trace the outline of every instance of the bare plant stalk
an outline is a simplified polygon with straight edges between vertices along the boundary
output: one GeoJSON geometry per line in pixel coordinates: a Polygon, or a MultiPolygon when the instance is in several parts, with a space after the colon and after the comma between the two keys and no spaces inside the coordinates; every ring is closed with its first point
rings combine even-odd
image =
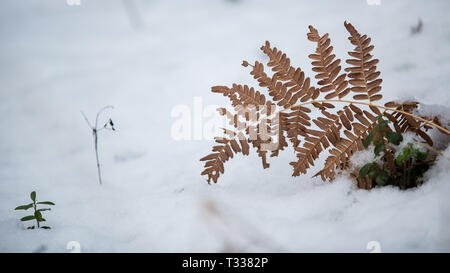
{"type": "Polygon", "coordinates": [[[98,132],[104,129],[108,129],[115,130],[111,118],[103,127],[99,128],[98,123],[99,117],[102,112],[107,109],[113,109],[114,107],[109,105],[104,107],[97,112],[95,123],[95,126],[92,126],[85,114],[82,111],[81,113],[83,116],[87,124],[91,129],[93,134],[94,140],[94,146],[96,157],[96,161],[98,174],[99,184],[102,185],[101,165],[100,164],[98,149],[98,132]],[[109,123],[110,127],[107,127],[109,123]]]}
{"type": "Polygon", "coordinates": [[[96,130],[94,128],[94,144],[96,156],[97,167],[98,173],[99,184],[101,185],[102,183],[101,169],[99,160],[98,149],[98,135],[96,130]]]}

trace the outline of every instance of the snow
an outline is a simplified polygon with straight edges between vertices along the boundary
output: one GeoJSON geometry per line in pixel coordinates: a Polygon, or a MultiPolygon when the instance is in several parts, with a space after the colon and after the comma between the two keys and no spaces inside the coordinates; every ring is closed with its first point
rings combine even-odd
{"type": "MultiPolygon", "coordinates": [[[[343,58],[351,48],[343,22],[348,19],[359,31],[372,37],[383,81],[383,93],[386,101],[411,96],[428,105],[439,105],[439,114],[446,115],[441,108],[449,105],[450,39],[449,1],[382,1],[380,6],[372,6],[361,0],[339,1],[249,0],[133,1],[138,8],[144,24],[130,24],[123,1],[81,1],[81,6],[68,6],[65,1],[25,1],[5,0],[0,2],[0,155],[0,252],[67,252],[66,245],[73,240],[79,242],[83,252],[174,252],[259,251],[368,252],[366,245],[372,241],[378,241],[383,252],[450,252],[450,207],[447,197],[450,192],[450,148],[427,174],[423,187],[403,191],[392,187],[378,188],[368,191],[357,189],[344,173],[332,185],[310,176],[322,166],[317,165],[306,175],[294,179],[289,164],[296,157],[290,148],[277,158],[269,158],[270,169],[263,170],[254,150],[249,157],[237,156],[227,163],[218,184],[209,186],[200,175],[202,164],[199,159],[210,152],[212,140],[174,140],[170,129],[177,119],[171,116],[173,108],[184,105],[193,111],[194,97],[200,97],[204,107],[212,104],[223,105],[227,102],[223,97],[209,93],[212,85],[228,85],[234,82],[256,84],[241,63],[243,59],[250,61],[265,59],[258,49],[267,39],[288,54],[294,63],[313,76],[308,57],[314,47],[306,38],[309,24],[313,25],[322,33],[329,32],[337,56],[343,58]],[[116,132],[102,131],[99,136],[104,185],[98,185],[92,136],[80,113],[84,111],[92,121],[98,109],[106,105],[114,105],[115,109],[104,114],[103,122],[110,116],[116,124],[116,132]],[[43,214],[52,230],[27,230],[19,219],[27,214],[13,209],[28,202],[29,192],[37,190],[37,199],[56,202],[54,210],[43,214]],[[417,23],[419,17],[424,23],[423,33],[410,35],[410,27],[417,23]]],[[[206,122],[206,117],[193,123],[206,122]]]]}

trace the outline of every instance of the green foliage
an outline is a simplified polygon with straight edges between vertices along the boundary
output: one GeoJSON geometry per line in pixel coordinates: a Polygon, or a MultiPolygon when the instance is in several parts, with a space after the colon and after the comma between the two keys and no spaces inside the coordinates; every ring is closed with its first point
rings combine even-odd
{"type": "Polygon", "coordinates": [[[360,169],[359,173],[359,177],[362,178],[366,177],[368,173],[374,166],[374,165],[377,166],[376,163],[369,163],[365,165],[360,169]]]}
{"type": "Polygon", "coordinates": [[[35,216],[33,215],[29,216],[26,216],[20,219],[21,221],[25,221],[34,220],[35,218],[35,216]]]}
{"type": "Polygon", "coordinates": [[[399,145],[400,143],[403,139],[402,135],[396,132],[386,132],[386,137],[389,142],[395,145],[399,145]]]}
{"type": "Polygon", "coordinates": [[[375,156],[380,156],[380,153],[383,153],[383,157],[384,156],[391,152],[396,152],[391,146],[389,150],[387,146],[385,146],[389,143],[396,145],[398,145],[403,139],[402,135],[398,133],[391,130],[388,124],[387,120],[382,119],[382,115],[377,117],[378,123],[374,128],[363,141],[364,148],[368,148],[369,145],[373,143],[374,147],[375,145],[374,152],[375,156]]]}
{"type": "Polygon", "coordinates": [[[56,205],[52,202],[48,201],[44,201],[42,202],[37,202],[37,204],[52,205],[56,205]]]}
{"type": "Polygon", "coordinates": [[[376,162],[372,162],[365,165],[361,168],[359,172],[359,177],[364,179],[367,175],[370,179],[375,180],[375,181],[378,185],[382,185],[386,184],[387,180],[388,180],[389,176],[388,172],[380,168],[376,162]]]}
{"type": "Polygon", "coordinates": [[[369,134],[364,140],[363,144],[366,149],[372,142],[375,146],[375,153],[377,157],[381,151],[386,150],[386,145],[385,147],[384,140],[390,143],[398,146],[403,139],[402,135],[396,132],[392,131],[388,125],[388,121],[382,119],[380,115],[377,119],[379,120],[378,124],[369,134]],[[373,140],[376,135],[378,135],[374,142],[373,140]]]}
{"type": "Polygon", "coordinates": [[[374,131],[370,132],[368,136],[364,139],[363,144],[365,148],[369,148],[368,147],[372,141],[376,133],[375,129],[374,131]]]}
{"type": "Polygon", "coordinates": [[[16,210],[26,210],[33,207],[33,203],[29,203],[31,204],[19,206],[14,209],[16,210]]]}
{"type": "MultiPolygon", "coordinates": [[[[16,207],[15,210],[27,210],[33,208],[33,215],[29,215],[21,218],[20,221],[24,221],[22,222],[28,221],[35,220],[37,225],[37,228],[47,229],[51,229],[51,227],[47,226],[40,226],[40,223],[46,221],[42,216],[42,212],[45,211],[49,211],[52,209],[48,208],[40,208],[38,209],[37,205],[49,205],[54,206],[55,204],[54,203],[49,201],[45,201],[37,202],[36,199],[36,192],[34,191],[30,193],[30,198],[33,202],[29,204],[16,207]]],[[[29,226],[31,227],[27,227],[27,229],[35,229],[35,226],[29,226]]]]}
{"type": "Polygon", "coordinates": [[[34,190],[32,193],[31,191],[30,197],[33,202],[37,201],[36,200],[36,193],[34,190]]]}
{"type": "Polygon", "coordinates": [[[428,151],[423,151],[410,142],[398,152],[395,158],[396,151],[392,145],[398,146],[403,139],[401,134],[392,130],[389,126],[388,121],[379,116],[378,123],[363,141],[364,148],[368,148],[371,143],[375,146],[373,150],[375,157],[381,156],[381,163],[373,162],[364,165],[359,171],[359,178],[363,179],[367,177],[374,181],[378,186],[391,185],[398,186],[403,189],[417,186],[421,183],[420,179],[429,168],[433,161],[427,160],[429,156],[428,151]]]}
{"type": "Polygon", "coordinates": [[[386,150],[386,147],[382,140],[378,140],[375,144],[375,146],[374,150],[375,156],[379,156],[381,152],[386,150]]]}
{"type": "Polygon", "coordinates": [[[416,147],[411,143],[408,143],[402,150],[398,155],[396,159],[396,164],[400,166],[401,165],[409,160],[422,161],[426,159],[428,155],[428,151],[422,151],[416,147]]]}
{"type": "Polygon", "coordinates": [[[388,172],[383,170],[383,171],[378,172],[376,177],[375,180],[376,183],[381,186],[385,185],[389,178],[389,174],[388,172]]]}

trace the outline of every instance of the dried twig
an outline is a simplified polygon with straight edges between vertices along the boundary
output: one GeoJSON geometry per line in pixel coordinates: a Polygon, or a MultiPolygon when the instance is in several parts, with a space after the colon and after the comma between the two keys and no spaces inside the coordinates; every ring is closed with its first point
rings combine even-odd
{"type": "Polygon", "coordinates": [[[110,130],[115,131],[114,124],[112,120],[110,119],[101,127],[99,129],[98,125],[100,114],[107,109],[113,109],[114,107],[109,105],[100,109],[97,113],[95,121],[95,126],[92,126],[85,114],[81,111],[81,113],[85,120],[90,129],[91,128],[94,139],[94,146],[96,157],[96,159],[98,174],[99,183],[101,186],[102,182],[101,167],[99,158],[98,147],[98,132],[104,130],[110,130]]]}

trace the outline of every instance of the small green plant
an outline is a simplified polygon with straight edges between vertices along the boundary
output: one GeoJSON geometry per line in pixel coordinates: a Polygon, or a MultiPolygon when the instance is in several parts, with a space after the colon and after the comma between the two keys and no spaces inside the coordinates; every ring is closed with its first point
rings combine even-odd
{"type": "Polygon", "coordinates": [[[366,149],[372,143],[374,146],[374,152],[375,158],[380,156],[381,163],[374,161],[363,166],[359,171],[359,178],[367,180],[379,186],[392,185],[405,189],[420,185],[420,179],[429,168],[433,160],[428,160],[428,151],[422,151],[412,143],[409,143],[397,153],[393,145],[398,146],[404,137],[399,133],[391,130],[388,124],[388,121],[379,116],[377,125],[371,133],[364,139],[363,144],[366,149]]]}
{"type": "MultiPolygon", "coordinates": [[[[49,201],[45,201],[37,202],[36,197],[36,192],[34,191],[30,193],[30,197],[32,201],[33,202],[29,204],[16,207],[15,210],[27,210],[33,208],[34,212],[33,215],[26,216],[20,219],[22,221],[28,221],[35,220],[37,228],[47,229],[51,229],[51,227],[47,226],[40,226],[40,223],[46,221],[42,216],[42,212],[45,211],[49,211],[52,209],[48,208],[38,208],[37,205],[48,205],[52,206],[56,205],[54,203],[49,201]]],[[[33,226],[27,227],[27,229],[35,229],[35,228],[34,224],[33,226]]]]}
{"type": "Polygon", "coordinates": [[[400,152],[396,158],[396,165],[400,167],[402,171],[401,176],[403,180],[402,183],[404,187],[411,187],[419,185],[421,183],[420,179],[429,168],[431,166],[432,160],[428,160],[429,151],[422,151],[412,143],[408,143],[400,152]]]}

